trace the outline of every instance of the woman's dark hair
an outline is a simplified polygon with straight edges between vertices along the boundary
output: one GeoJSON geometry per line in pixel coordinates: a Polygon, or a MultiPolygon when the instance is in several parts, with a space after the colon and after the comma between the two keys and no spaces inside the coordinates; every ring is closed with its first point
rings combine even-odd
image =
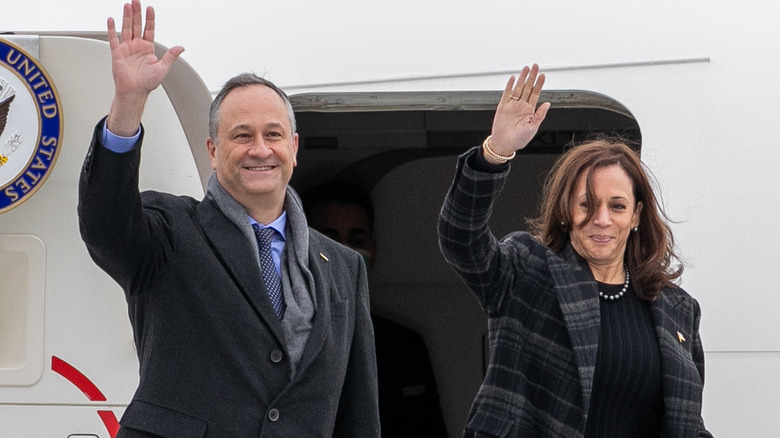
{"type": "Polygon", "coordinates": [[[585,179],[589,210],[583,225],[595,214],[596,204],[592,184],[592,177],[594,170],[615,165],[620,166],[632,182],[635,200],[642,203],[638,231],[629,234],[624,258],[639,298],[651,301],[655,299],[662,288],[670,286],[682,275],[683,266],[674,250],[674,240],[668,218],[653,191],[653,182],[637,154],[629,146],[631,142],[624,138],[612,136],[598,136],[566,151],[556,162],[546,180],[543,195],[540,216],[529,221],[533,236],[558,254],[570,241],[569,232],[572,226],[572,214],[577,183],[581,175],[586,175],[585,179]]]}

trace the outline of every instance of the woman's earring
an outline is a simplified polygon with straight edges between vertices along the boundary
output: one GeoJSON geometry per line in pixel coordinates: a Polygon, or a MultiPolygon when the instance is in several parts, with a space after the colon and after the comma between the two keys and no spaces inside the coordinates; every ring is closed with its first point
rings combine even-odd
{"type": "Polygon", "coordinates": [[[638,227],[634,227],[633,230],[635,232],[639,231],[638,230],[638,227]]]}

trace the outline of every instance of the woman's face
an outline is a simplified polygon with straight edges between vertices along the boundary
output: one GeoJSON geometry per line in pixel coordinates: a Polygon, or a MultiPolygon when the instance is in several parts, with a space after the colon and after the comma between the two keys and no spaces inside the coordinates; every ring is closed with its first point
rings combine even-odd
{"type": "Polygon", "coordinates": [[[596,199],[595,212],[589,221],[585,222],[589,208],[586,190],[586,173],[579,176],[574,194],[571,216],[573,221],[573,226],[570,232],[570,239],[574,250],[592,266],[622,266],[627,241],[632,229],[639,225],[639,215],[643,205],[635,201],[632,183],[625,171],[617,165],[594,169],[592,176],[592,184],[596,199]]]}

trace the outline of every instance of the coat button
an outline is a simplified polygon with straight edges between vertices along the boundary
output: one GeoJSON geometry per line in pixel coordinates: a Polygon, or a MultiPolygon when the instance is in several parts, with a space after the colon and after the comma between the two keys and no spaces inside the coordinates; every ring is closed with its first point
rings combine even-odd
{"type": "Polygon", "coordinates": [[[279,418],[279,412],[275,407],[268,412],[268,417],[271,422],[276,422],[279,418]]]}
{"type": "Polygon", "coordinates": [[[273,350],[270,356],[271,361],[274,363],[278,363],[282,360],[283,356],[283,354],[280,350],[276,349],[274,350],[273,350]]]}

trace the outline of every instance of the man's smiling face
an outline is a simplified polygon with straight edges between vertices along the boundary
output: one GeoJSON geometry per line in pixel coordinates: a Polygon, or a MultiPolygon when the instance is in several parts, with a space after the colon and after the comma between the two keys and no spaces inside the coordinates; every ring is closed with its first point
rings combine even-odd
{"type": "Polygon", "coordinates": [[[216,171],[217,178],[225,190],[248,211],[261,205],[282,205],[286,189],[295,166],[298,146],[298,135],[293,133],[285,104],[281,97],[272,89],[261,85],[251,85],[234,89],[225,98],[221,106],[217,134],[217,139],[208,138],[207,143],[212,168],[216,171]]]}

